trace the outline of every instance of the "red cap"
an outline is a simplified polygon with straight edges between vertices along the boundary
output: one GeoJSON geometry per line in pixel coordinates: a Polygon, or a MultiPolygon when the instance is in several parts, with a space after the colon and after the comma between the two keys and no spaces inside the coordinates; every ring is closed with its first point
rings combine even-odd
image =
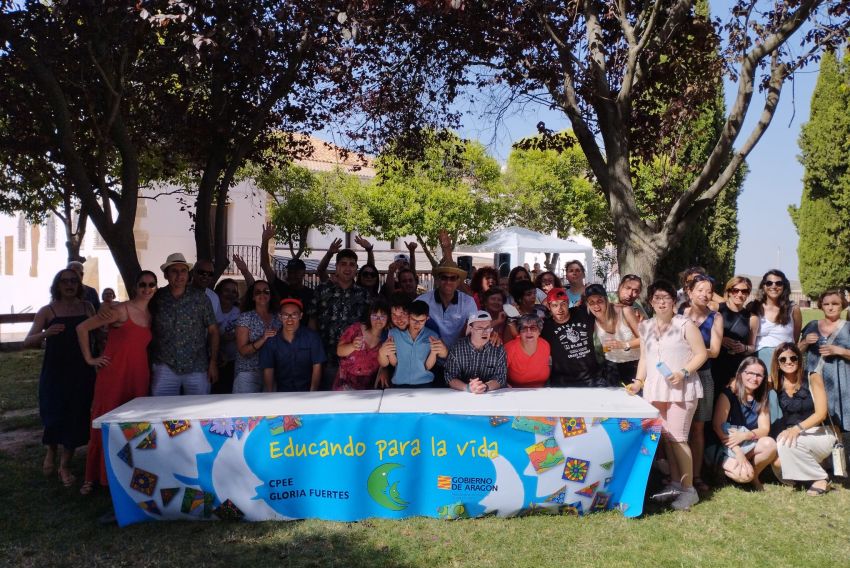
{"type": "Polygon", "coordinates": [[[286,298],[280,301],[280,306],[282,307],[285,305],[290,304],[298,306],[301,311],[303,312],[303,306],[302,302],[298,299],[294,298],[286,298]]]}
{"type": "Polygon", "coordinates": [[[546,297],[546,302],[558,301],[563,300],[569,301],[569,298],[565,289],[563,288],[552,288],[548,293],[546,297]]]}

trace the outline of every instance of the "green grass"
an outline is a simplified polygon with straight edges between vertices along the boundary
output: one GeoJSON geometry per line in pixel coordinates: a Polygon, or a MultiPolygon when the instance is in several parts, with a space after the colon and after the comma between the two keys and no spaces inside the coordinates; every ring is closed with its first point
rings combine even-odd
{"type": "MultiPolygon", "coordinates": [[[[542,515],[507,519],[490,518],[456,521],[416,518],[403,521],[372,520],[356,523],[336,523],[316,521],[247,523],[201,522],[148,523],[124,528],[97,525],[96,518],[111,508],[104,490],[86,498],[41,475],[40,466],[43,450],[31,431],[28,445],[12,453],[0,452],[0,566],[105,566],[353,566],[432,567],[455,566],[556,566],[569,564],[631,566],[846,566],[850,557],[850,490],[840,487],[822,497],[812,498],[787,487],[769,484],[764,493],[753,493],[729,485],[720,489],[689,512],[650,509],[642,519],[627,519],[615,511],[580,517],[542,515]]],[[[38,374],[38,367],[26,354],[0,354],[0,398],[21,389],[8,383],[38,374]],[[7,371],[20,363],[25,373],[7,371]]],[[[82,456],[75,458],[76,476],[82,477],[82,456]]]]}
{"type": "Polygon", "coordinates": [[[10,353],[4,352],[0,354],[0,413],[12,410],[19,410],[37,407],[37,387],[42,358],[42,352],[38,350],[29,350],[10,353]]]}

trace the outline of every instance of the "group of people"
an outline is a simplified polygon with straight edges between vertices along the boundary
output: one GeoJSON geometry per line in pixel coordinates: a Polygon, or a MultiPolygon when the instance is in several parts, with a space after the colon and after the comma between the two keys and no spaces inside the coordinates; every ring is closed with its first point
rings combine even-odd
{"type": "Polygon", "coordinates": [[[515,267],[503,283],[494,267],[477,268],[472,278],[444,252],[444,260],[433,269],[434,289],[420,294],[414,263],[415,243],[395,259],[381,288],[368,240],[357,238],[371,258],[360,268],[357,253],[335,241],[319,266],[320,284],[314,289],[304,285],[306,266],[298,259],[289,261],[284,280],[272,269],[266,246],[274,231],[264,226],[261,265],[267,279],[255,279],[238,256],[233,260],[246,277],[247,289],[240,302],[238,282],[226,278],[214,283],[214,265],[206,259],[190,264],[181,253],[171,254],[159,268],[168,285],[158,288],[158,275],[148,270],[138,274],[127,302],[106,302],[98,309],[88,300],[80,266],[59,271],[51,287],[51,302],[39,310],[24,345],[46,347],[38,392],[47,453],[42,467],[68,487],[76,484],[70,466],[75,447],[88,444],[83,495],[107,483],[100,434],[89,427],[92,419],[138,396],[446,387],[478,395],[506,387],[622,387],[658,407],[663,424],[663,459],[670,481],[657,498],[685,510],[698,501],[702,464],[718,452],[727,477],[760,488],[759,473],[770,464],[784,482],[808,482],[810,495],[826,492],[829,480],[821,464],[830,452],[836,435],[823,421],[833,415],[838,429],[850,430],[850,390],[844,378],[850,358],[850,332],[839,317],[847,302],[842,291],[828,291],[818,301],[826,316],[800,330],[801,311],[789,301],[789,282],[779,270],[766,273],[752,302],[745,303],[753,288],[747,277],[732,278],[719,297],[712,279],[697,267],[684,272],[682,291],[664,280],[649,285],[647,306],[640,302],[644,282],[636,275],[624,275],[613,295],[598,284],[585,284],[584,266],[576,260],[566,264],[566,284],[553,272],[540,271],[534,279],[526,267],[515,267]],[[105,347],[96,339],[101,330],[107,330],[105,347]],[[326,270],[335,256],[335,271],[331,277],[326,270]]]}

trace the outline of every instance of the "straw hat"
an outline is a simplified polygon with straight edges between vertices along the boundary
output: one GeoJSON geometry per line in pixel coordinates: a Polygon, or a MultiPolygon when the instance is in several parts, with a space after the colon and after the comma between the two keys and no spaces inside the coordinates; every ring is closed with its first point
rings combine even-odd
{"type": "Polygon", "coordinates": [[[437,277],[441,274],[448,274],[457,275],[461,279],[465,279],[467,276],[467,271],[459,267],[458,264],[452,261],[444,261],[432,269],[433,276],[437,277]]]}
{"type": "Polygon", "coordinates": [[[184,255],[181,253],[171,253],[167,258],[165,263],[160,266],[162,272],[166,272],[171,266],[179,264],[185,265],[190,271],[194,265],[186,261],[184,255]]]}

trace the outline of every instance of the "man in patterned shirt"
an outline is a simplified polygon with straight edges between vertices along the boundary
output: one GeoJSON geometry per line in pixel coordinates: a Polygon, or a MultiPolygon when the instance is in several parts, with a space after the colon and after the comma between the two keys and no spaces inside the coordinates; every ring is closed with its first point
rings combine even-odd
{"type": "Polygon", "coordinates": [[[326,281],[318,286],[308,310],[310,328],[319,332],[325,349],[327,359],[322,378],[321,390],[330,390],[338,370],[337,344],[342,333],[347,327],[361,319],[368,309],[369,301],[368,291],[354,283],[358,259],[355,252],[349,249],[343,249],[336,254],[336,277],[334,281],[326,281]]]}
{"type": "Polygon", "coordinates": [[[212,383],[218,379],[217,359],[219,344],[219,332],[212,306],[204,291],[188,285],[191,266],[180,253],[170,254],[161,268],[169,285],[157,291],[150,303],[150,310],[153,316],[151,353],[152,367],[151,391],[153,396],[179,395],[181,391],[186,395],[208,394],[212,383]]]}
{"type": "Polygon", "coordinates": [[[449,351],[445,367],[445,378],[448,386],[454,389],[480,394],[504,387],[506,383],[507,367],[505,351],[503,345],[494,345],[490,340],[492,329],[492,319],[488,312],[481,310],[470,316],[467,322],[467,336],[456,342],[449,351]]]}

